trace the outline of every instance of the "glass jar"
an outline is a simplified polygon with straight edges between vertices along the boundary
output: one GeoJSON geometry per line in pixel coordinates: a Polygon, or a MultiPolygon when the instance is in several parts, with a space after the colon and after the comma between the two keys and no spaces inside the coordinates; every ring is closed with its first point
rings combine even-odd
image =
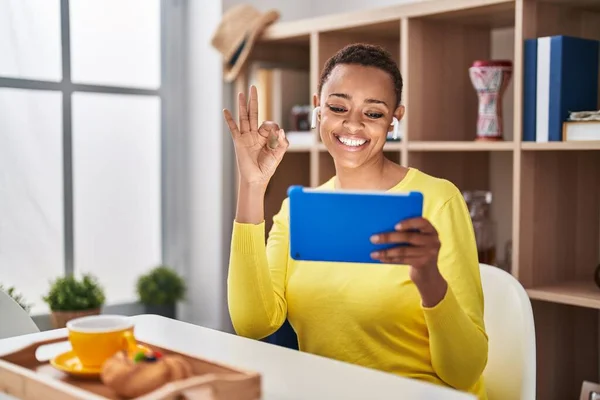
{"type": "Polygon", "coordinates": [[[474,229],[478,252],[479,262],[491,265],[497,265],[496,246],[496,229],[495,224],[490,215],[490,209],[492,201],[492,194],[490,191],[478,190],[473,191],[465,191],[463,194],[469,210],[474,229]]]}
{"type": "Polygon", "coordinates": [[[294,105],[291,110],[291,131],[301,131],[303,132],[311,130],[310,125],[311,107],[308,105],[294,105]]]}

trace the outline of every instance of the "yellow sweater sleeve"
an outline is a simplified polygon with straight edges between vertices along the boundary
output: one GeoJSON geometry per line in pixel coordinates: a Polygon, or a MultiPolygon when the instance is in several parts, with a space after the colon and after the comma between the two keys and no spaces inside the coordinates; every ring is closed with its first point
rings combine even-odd
{"type": "Polygon", "coordinates": [[[287,198],[280,211],[274,218],[268,241],[265,245],[265,224],[244,224],[234,221],[228,275],[228,305],[233,327],[238,335],[256,339],[261,339],[277,331],[284,322],[287,314],[287,307],[285,297],[285,283],[287,267],[289,241],[286,206],[287,198]]]}
{"type": "Polygon", "coordinates": [[[463,198],[459,193],[451,197],[431,218],[431,222],[437,229],[441,244],[438,260],[439,269],[448,283],[448,290],[443,300],[432,308],[423,308],[430,339],[430,349],[433,367],[439,377],[449,385],[460,390],[469,390],[477,383],[487,363],[488,341],[483,319],[483,296],[480,277],[478,256],[472,222],[463,198]]]}

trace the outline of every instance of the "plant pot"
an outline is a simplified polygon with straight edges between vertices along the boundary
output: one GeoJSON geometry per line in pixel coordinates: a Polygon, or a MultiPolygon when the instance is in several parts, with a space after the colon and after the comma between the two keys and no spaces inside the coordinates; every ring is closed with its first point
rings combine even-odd
{"type": "Polygon", "coordinates": [[[173,319],[176,319],[176,304],[160,305],[150,305],[146,304],[148,305],[144,305],[146,315],[147,314],[153,314],[162,316],[173,319]]]}
{"type": "Polygon", "coordinates": [[[51,320],[52,326],[56,329],[61,328],[65,328],[67,322],[73,319],[86,316],[93,315],[100,315],[100,308],[95,309],[86,310],[68,311],[51,311],[51,320]]]}

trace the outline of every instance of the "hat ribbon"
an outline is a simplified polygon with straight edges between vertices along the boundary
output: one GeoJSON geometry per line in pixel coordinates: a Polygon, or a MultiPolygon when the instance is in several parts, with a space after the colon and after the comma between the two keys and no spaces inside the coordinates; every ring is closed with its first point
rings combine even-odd
{"type": "Polygon", "coordinates": [[[241,43],[231,57],[228,62],[228,66],[233,66],[236,62],[240,56],[247,42],[248,36],[247,34],[241,43]]]}

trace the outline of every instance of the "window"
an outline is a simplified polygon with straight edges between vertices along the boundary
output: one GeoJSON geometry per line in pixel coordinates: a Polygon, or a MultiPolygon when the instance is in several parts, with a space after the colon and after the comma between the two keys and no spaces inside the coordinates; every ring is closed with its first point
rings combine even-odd
{"type": "Polygon", "coordinates": [[[164,74],[166,30],[164,12],[175,0],[0,0],[0,171],[0,283],[17,288],[33,305],[32,314],[49,312],[41,297],[48,291],[50,280],[65,274],[90,272],[96,275],[105,288],[108,304],[136,302],[135,281],[140,274],[162,262],[163,235],[162,173],[163,135],[166,126],[164,74]]]}

